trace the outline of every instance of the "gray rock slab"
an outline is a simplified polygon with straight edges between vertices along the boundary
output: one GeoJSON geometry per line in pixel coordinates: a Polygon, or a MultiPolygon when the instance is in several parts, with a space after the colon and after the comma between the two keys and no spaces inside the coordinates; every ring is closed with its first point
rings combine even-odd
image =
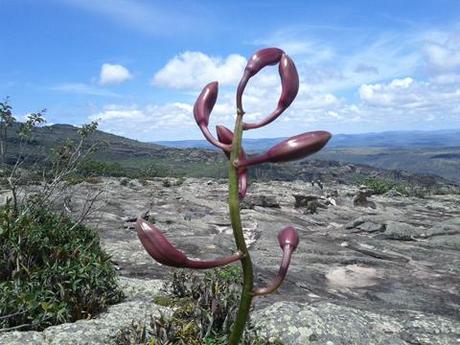
{"type": "Polygon", "coordinates": [[[396,312],[391,316],[369,311],[334,304],[327,302],[319,302],[307,304],[287,303],[275,303],[275,304],[262,310],[257,311],[253,316],[256,325],[261,328],[262,334],[273,339],[281,339],[285,344],[298,345],[320,344],[341,345],[389,345],[407,345],[411,344],[428,345],[454,345],[460,341],[460,327],[459,323],[447,318],[436,316],[430,316],[415,312],[396,312]]]}

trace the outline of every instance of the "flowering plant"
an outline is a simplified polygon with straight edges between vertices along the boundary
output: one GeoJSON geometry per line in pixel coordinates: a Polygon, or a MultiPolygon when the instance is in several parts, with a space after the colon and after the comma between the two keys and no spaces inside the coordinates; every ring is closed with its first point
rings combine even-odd
{"type": "Polygon", "coordinates": [[[272,293],[281,285],[286,276],[292,255],[299,243],[297,231],[290,225],[279,231],[278,240],[283,253],[278,275],[265,287],[254,287],[253,264],[244,239],[240,213],[240,201],[245,197],[248,187],[248,167],[267,162],[282,162],[300,159],[312,154],[323,148],[331,137],[330,133],[323,131],[307,132],[292,137],[277,144],[264,153],[256,156],[247,156],[242,146],[242,135],[244,130],[256,129],[267,125],[281,115],[290,105],[298,94],[299,82],[298,74],[293,61],[283,50],[276,48],[267,48],[258,51],[249,59],[237,88],[236,101],[237,110],[234,132],[223,126],[216,126],[217,139],[208,128],[210,115],[216,102],[218,94],[218,82],[212,82],[205,86],[197,99],[193,110],[195,119],[204,136],[210,143],[223,150],[229,161],[229,207],[231,220],[237,251],[233,256],[206,261],[189,259],[184,253],[175,248],[155,226],[139,218],[136,224],[137,233],[147,252],[157,261],[167,266],[196,269],[205,269],[221,266],[240,261],[243,269],[243,285],[238,313],[229,340],[229,344],[236,345],[240,342],[249,313],[251,303],[254,297],[272,293]],[[274,111],[258,122],[252,123],[243,122],[244,114],[242,96],[249,80],[266,66],[278,64],[282,88],[280,98],[274,111]]]}

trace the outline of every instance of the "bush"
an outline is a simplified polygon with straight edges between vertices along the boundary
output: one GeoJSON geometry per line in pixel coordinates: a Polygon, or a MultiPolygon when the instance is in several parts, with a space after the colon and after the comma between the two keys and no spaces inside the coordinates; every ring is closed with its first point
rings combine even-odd
{"type": "Polygon", "coordinates": [[[394,190],[403,195],[407,195],[408,194],[405,187],[403,185],[387,179],[375,178],[369,178],[365,180],[361,183],[374,192],[374,194],[384,194],[388,192],[393,189],[394,190]]]}
{"type": "Polygon", "coordinates": [[[0,329],[41,330],[52,325],[90,317],[103,310],[109,305],[120,301],[124,297],[118,286],[116,273],[108,255],[102,251],[97,234],[89,228],[76,223],[67,217],[55,214],[43,208],[35,207],[27,210],[27,203],[16,211],[8,204],[0,209],[0,329]]]}
{"type": "Polygon", "coordinates": [[[92,160],[87,160],[81,164],[78,169],[78,173],[86,177],[97,175],[95,176],[107,176],[120,177],[127,176],[128,172],[117,162],[111,163],[113,162],[108,162],[92,160]]]}
{"type": "MultiPolygon", "coordinates": [[[[228,337],[236,316],[242,282],[241,270],[239,266],[227,266],[226,268],[213,270],[200,275],[192,271],[179,270],[174,272],[163,288],[169,295],[159,296],[154,300],[158,304],[175,308],[171,317],[162,316],[143,323],[135,323],[119,331],[115,337],[115,343],[119,345],[136,344],[177,345],[223,345],[228,343],[228,337]]],[[[257,329],[249,322],[242,344],[247,345],[283,345],[278,341],[272,342],[259,336],[257,329]]]]}

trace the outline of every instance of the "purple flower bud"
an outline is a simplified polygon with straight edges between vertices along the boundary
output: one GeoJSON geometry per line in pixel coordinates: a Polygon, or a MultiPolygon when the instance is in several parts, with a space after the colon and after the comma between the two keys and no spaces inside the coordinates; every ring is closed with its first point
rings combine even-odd
{"type": "Polygon", "coordinates": [[[238,173],[239,193],[239,199],[242,200],[246,195],[248,187],[248,176],[247,169],[240,169],[238,173]]]}
{"type": "MultiPolygon", "coordinates": [[[[244,198],[247,192],[248,184],[248,176],[246,168],[240,168],[238,171],[239,195],[240,201],[244,198]]],[[[217,136],[220,142],[227,144],[231,144],[233,140],[233,132],[224,126],[218,125],[216,128],[217,136]]],[[[246,154],[242,147],[240,152],[239,159],[246,160],[246,154]]],[[[228,159],[230,159],[230,152],[224,151],[228,159]]]]}
{"type": "MultiPolygon", "coordinates": [[[[233,132],[224,126],[220,125],[217,125],[216,128],[217,137],[220,142],[224,144],[231,145],[233,141],[233,132]]],[[[230,152],[226,151],[224,151],[224,152],[228,159],[230,159],[230,152]]]]}
{"type": "Polygon", "coordinates": [[[254,289],[253,294],[257,296],[265,295],[273,292],[278,289],[284,280],[287,274],[288,269],[290,264],[292,254],[296,249],[298,245],[299,241],[298,235],[296,230],[293,227],[289,226],[283,229],[278,235],[278,240],[280,245],[283,252],[283,256],[277,276],[274,278],[270,284],[263,288],[258,288],[254,289]]]}
{"type": "Polygon", "coordinates": [[[297,70],[292,59],[287,55],[283,53],[279,66],[279,72],[281,79],[282,86],[282,90],[280,98],[278,103],[278,107],[285,109],[292,103],[296,96],[298,92],[299,86],[299,78],[297,70]]]}
{"type": "Polygon", "coordinates": [[[228,264],[240,260],[243,255],[239,252],[229,257],[212,260],[203,261],[199,260],[192,260],[187,258],[184,253],[176,249],[167,239],[159,229],[158,229],[152,224],[139,217],[135,226],[139,238],[142,244],[150,256],[158,262],[164,265],[181,268],[187,268],[204,269],[227,265],[228,264]]]}
{"type": "Polygon", "coordinates": [[[279,244],[282,249],[289,245],[290,246],[295,250],[297,247],[299,243],[299,238],[296,230],[292,226],[288,226],[283,229],[278,235],[278,240],[279,244]]]}
{"type": "Polygon", "coordinates": [[[282,49],[276,48],[265,48],[258,51],[253,55],[251,57],[248,61],[245,70],[249,75],[251,77],[258,73],[263,67],[270,65],[274,65],[278,63],[284,53],[282,49]]]}
{"type": "Polygon", "coordinates": [[[194,107],[194,113],[195,119],[198,125],[208,126],[210,114],[216,102],[218,94],[218,82],[214,81],[206,85],[201,92],[196,101],[194,107]]]}
{"type": "Polygon", "coordinates": [[[211,112],[216,102],[218,94],[218,82],[211,82],[205,86],[196,101],[193,110],[195,119],[205,138],[212,144],[226,151],[230,151],[231,147],[228,145],[224,145],[217,140],[210,132],[208,128],[209,120],[211,112]]]}
{"type": "Polygon", "coordinates": [[[258,51],[249,59],[247,64],[242,78],[239,83],[237,90],[237,109],[243,113],[242,102],[242,95],[249,79],[259,72],[263,67],[270,65],[274,65],[281,61],[280,60],[284,52],[278,48],[266,48],[258,51]]]}
{"type": "Polygon", "coordinates": [[[281,79],[282,89],[280,98],[278,102],[277,108],[268,116],[262,120],[256,123],[244,123],[243,126],[244,130],[259,128],[268,124],[275,120],[278,117],[288,108],[295,98],[298,92],[299,86],[299,79],[297,71],[293,61],[287,54],[283,54],[280,61],[279,68],[279,72],[281,79]]]}
{"type": "Polygon", "coordinates": [[[324,147],[331,137],[331,133],[324,131],[316,131],[314,132],[308,132],[298,135],[292,137],[274,146],[265,153],[261,155],[239,160],[238,165],[242,167],[247,167],[251,165],[259,164],[267,162],[282,162],[300,159],[317,152],[324,147]]]}

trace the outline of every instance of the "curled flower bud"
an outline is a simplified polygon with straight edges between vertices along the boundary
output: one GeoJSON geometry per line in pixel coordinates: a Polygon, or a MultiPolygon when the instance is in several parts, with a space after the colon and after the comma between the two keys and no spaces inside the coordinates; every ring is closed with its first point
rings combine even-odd
{"type": "Polygon", "coordinates": [[[258,288],[254,289],[253,294],[257,296],[265,295],[273,292],[278,289],[284,280],[287,274],[288,269],[290,264],[292,254],[296,249],[298,245],[299,241],[298,235],[296,230],[292,227],[288,226],[281,231],[278,235],[278,241],[283,252],[283,255],[279,270],[277,275],[272,281],[269,285],[263,288],[258,288]]]}
{"type": "Polygon", "coordinates": [[[195,119],[205,138],[212,144],[226,151],[231,151],[231,146],[220,143],[210,132],[208,128],[209,120],[211,112],[216,102],[218,93],[218,82],[211,82],[205,86],[196,101],[193,110],[195,119]]]}
{"type": "Polygon", "coordinates": [[[256,123],[244,123],[243,126],[244,130],[259,128],[268,124],[275,120],[279,116],[288,108],[295,98],[298,92],[299,86],[299,79],[297,71],[293,61],[290,57],[285,54],[283,54],[280,61],[279,68],[279,72],[281,79],[282,89],[280,98],[278,102],[277,108],[268,116],[264,119],[256,123]]]}
{"type": "MultiPolygon", "coordinates": [[[[217,125],[216,128],[217,137],[220,142],[224,144],[231,145],[233,141],[233,132],[224,126],[220,125],[217,125]]],[[[224,152],[228,159],[230,159],[230,152],[224,150],[224,152]]],[[[244,152],[243,151],[242,149],[240,155],[244,152]]]]}
{"type": "Polygon", "coordinates": [[[238,172],[239,193],[239,199],[242,200],[246,195],[248,187],[248,176],[247,169],[243,169],[238,172]]]}
{"type": "MultiPolygon", "coordinates": [[[[240,168],[238,170],[239,196],[240,200],[244,198],[247,192],[248,184],[248,176],[246,168],[240,168]]],[[[218,140],[224,144],[231,144],[233,140],[233,132],[224,126],[218,125],[220,126],[216,126],[216,129],[218,140]]],[[[239,159],[246,160],[246,153],[242,147],[239,155],[239,159]]],[[[230,152],[224,151],[228,159],[230,159],[230,152]]]]}
{"type": "Polygon", "coordinates": [[[286,109],[292,103],[296,96],[298,92],[299,86],[299,78],[297,70],[292,59],[287,55],[283,53],[279,66],[279,72],[281,79],[282,86],[282,90],[280,98],[278,104],[278,108],[282,108],[286,109]]]}
{"type": "Polygon", "coordinates": [[[242,101],[242,95],[249,79],[259,72],[263,67],[270,65],[274,65],[280,62],[280,60],[284,52],[278,48],[266,48],[258,51],[249,59],[247,64],[242,78],[239,83],[237,90],[237,110],[243,112],[242,101]]]}
{"type": "Polygon", "coordinates": [[[267,162],[282,162],[300,159],[317,152],[324,147],[331,137],[331,133],[324,131],[317,131],[313,132],[308,132],[294,136],[274,146],[261,155],[238,160],[238,167],[247,167],[251,165],[259,164],[267,162]]]}
{"type": "Polygon", "coordinates": [[[176,249],[168,240],[161,231],[152,224],[139,217],[135,226],[139,238],[142,244],[150,256],[158,262],[164,265],[180,268],[185,268],[204,269],[217,267],[226,265],[239,260],[242,258],[242,254],[239,252],[229,257],[203,261],[199,260],[192,260],[186,257],[184,253],[176,249]]]}

